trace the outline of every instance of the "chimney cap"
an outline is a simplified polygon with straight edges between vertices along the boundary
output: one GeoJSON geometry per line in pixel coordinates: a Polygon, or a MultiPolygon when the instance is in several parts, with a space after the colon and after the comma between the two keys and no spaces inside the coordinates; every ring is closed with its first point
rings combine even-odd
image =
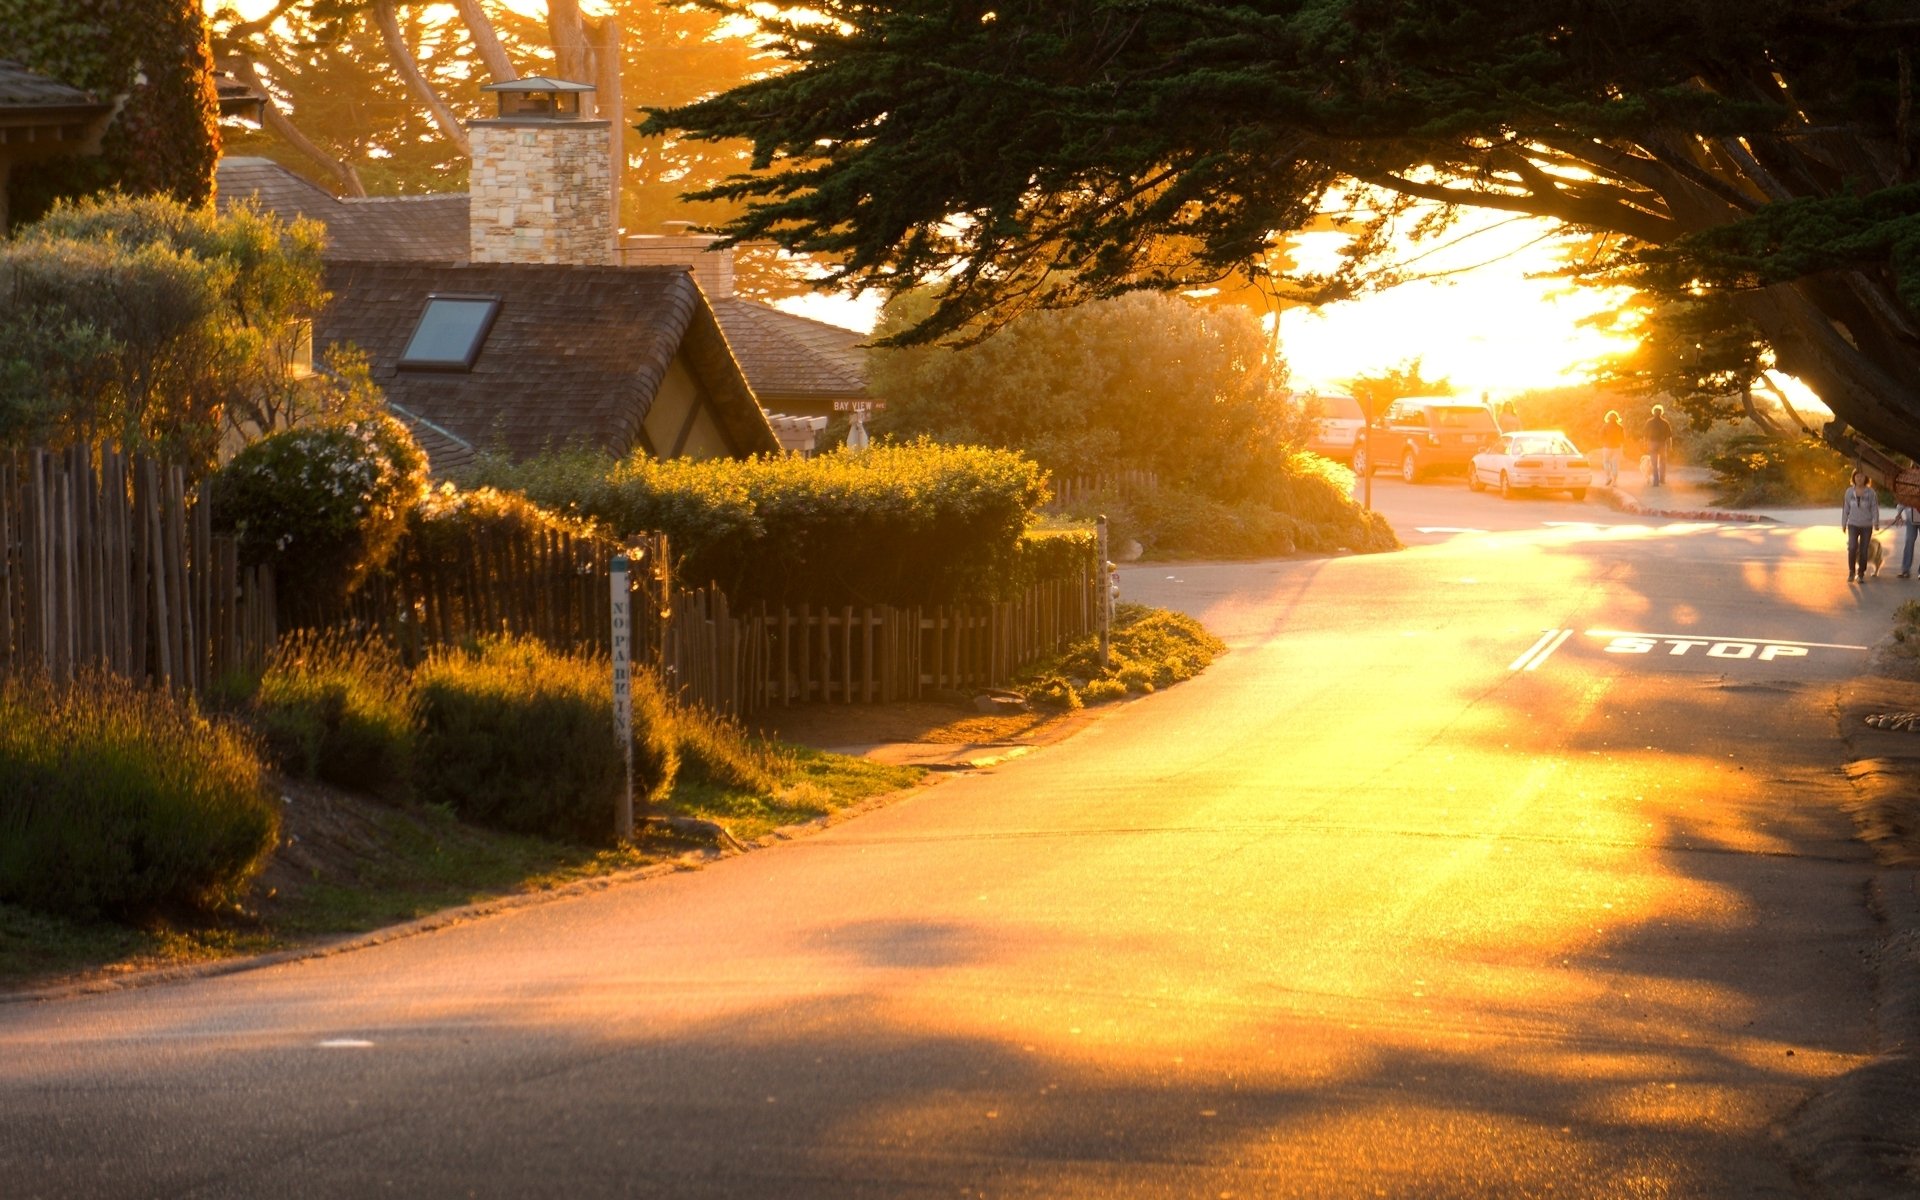
{"type": "Polygon", "coordinates": [[[480,90],[487,92],[533,93],[582,93],[596,91],[595,85],[567,81],[545,76],[532,76],[514,80],[483,85],[480,90]]]}

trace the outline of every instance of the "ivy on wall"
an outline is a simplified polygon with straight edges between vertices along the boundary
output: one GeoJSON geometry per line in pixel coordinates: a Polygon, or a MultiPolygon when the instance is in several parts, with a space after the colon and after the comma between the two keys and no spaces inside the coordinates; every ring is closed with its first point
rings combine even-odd
{"type": "Polygon", "coordinates": [[[199,0],[0,0],[0,56],[104,99],[126,98],[107,130],[99,155],[38,161],[13,169],[8,204],[15,224],[34,220],[58,197],[80,195],[116,187],[131,194],[164,193],[192,206],[210,199],[219,145],[217,98],[206,28],[199,0]]]}

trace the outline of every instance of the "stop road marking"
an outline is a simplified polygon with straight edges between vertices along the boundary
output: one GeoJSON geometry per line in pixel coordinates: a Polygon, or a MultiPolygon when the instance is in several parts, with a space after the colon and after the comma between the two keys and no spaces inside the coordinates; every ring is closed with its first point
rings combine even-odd
{"type": "Polygon", "coordinates": [[[1602,651],[1612,654],[1662,654],[1675,657],[1696,656],[1723,660],[1771,662],[1786,658],[1807,658],[1813,650],[1830,650],[1864,652],[1870,648],[1861,645],[1805,642],[1780,639],[1662,634],[1596,629],[1587,631],[1588,637],[1607,639],[1602,651]]]}

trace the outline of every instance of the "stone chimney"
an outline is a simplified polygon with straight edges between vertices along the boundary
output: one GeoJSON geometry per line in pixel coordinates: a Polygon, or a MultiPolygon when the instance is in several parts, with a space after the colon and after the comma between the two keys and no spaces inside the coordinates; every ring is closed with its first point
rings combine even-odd
{"type": "Polygon", "coordinates": [[[611,266],[615,261],[614,212],[608,151],[609,121],[584,118],[581,101],[595,91],[594,87],[539,76],[482,87],[499,96],[499,116],[471,122],[470,259],[476,263],[538,263],[611,266]]]}

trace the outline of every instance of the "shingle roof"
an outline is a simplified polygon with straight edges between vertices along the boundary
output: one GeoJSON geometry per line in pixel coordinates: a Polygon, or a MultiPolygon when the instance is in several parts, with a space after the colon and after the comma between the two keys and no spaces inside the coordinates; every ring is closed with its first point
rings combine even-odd
{"type": "Polygon", "coordinates": [[[471,445],[522,457],[573,444],[624,454],[639,441],[642,425],[675,354],[681,354],[713,402],[725,433],[738,453],[777,452],[779,445],[697,286],[685,270],[533,264],[441,265],[415,262],[336,262],[328,268],[327,287],[335,295],[316,327],[316,346],[350,342],[368,353],[373,378],[397,408],[471,445]],[[431,293],[499,296],[502,306],[470,372],[402,371],[395,366],[431,293]]]}
{"type": "Polygon", "coordinates": [[[262,208],[286,219],[307,216],[322,223],[328,231],[327,256],[333,259],[359,261],[388,259],[443,263],[465,262],[468,256],[469,203],[466,194],[437,194],[411,197],[339,198],[268,158],[230,157],[219,160],[216,173],[217,204],[222,207],[253,196],[262,208]]]}
{"type": "Polygon", "coordinates": [[[729,297],[713,300],[713,306],[735,354],[763,402],[775,405],[814,402],[816,407],[834,400],[865,397],[867,391],[861,334],[796,315],[756,302],[729,297]]]}
{"type": "Polygon", "coordinates": [[[13,60],[0,59],[0,108],[52,109],[94,107],[97,103],[90,93],[29,70],[13,60]]]}

